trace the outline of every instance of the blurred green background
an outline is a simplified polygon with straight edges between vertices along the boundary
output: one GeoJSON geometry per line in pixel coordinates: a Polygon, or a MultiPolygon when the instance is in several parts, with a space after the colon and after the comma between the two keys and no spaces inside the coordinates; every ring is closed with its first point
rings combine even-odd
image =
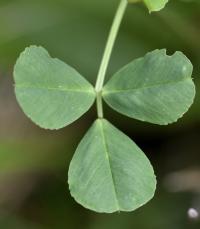
{"type": "Polygon", "coordinates": [[[200,220],[189,217],[187,212],[191,207],[200,212],[200,93],[198,89],[200,84],[200,0],[171,0],[165,9],[160,12],[149,15],[146,9],[141,5],[131,5],[127,11],[119,34],[108,70],[107,79],[118,69],[135,58],[142,56],[147,52],[157,48],[167,48],[169,55],[178,50],[184,52],[191,60],[194,66],[194,79],[197,86],[197,95],[194,104],[187,114],[176,123],[168,126],[158,126],[133,120],[118,114],[105,106],[105,114],[108,119],[132,138],[145,152],[153,164],[158,180],[158,188],[154,199],[143,207],[132,213],[98,214],[85,209],[76,203],[70,196],[67,183],[68,166],[77,145],[84,134],[96,117],[96,111],[95,106],[85,115],[72,125],[58,131],[49,131],[43,130],[33,124],[22,112],[17,103],[14,95],[12,71],[16,60],[22,50],[31,44],[42,45],[49,51],[52,56],[58,57],[74,67],[91,82],[94,83],[111,23],[119,0],[44,0],[0,0],[0,229],[102,229],[133,229],[200,229],[200,220]]]}

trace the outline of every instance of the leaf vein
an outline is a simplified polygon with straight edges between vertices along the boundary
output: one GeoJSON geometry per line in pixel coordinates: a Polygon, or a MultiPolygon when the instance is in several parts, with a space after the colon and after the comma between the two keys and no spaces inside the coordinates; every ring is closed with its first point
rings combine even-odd
{"type": "Polygon", "coordinates": [[[95,93],[91,90],[88,90],[84,89],[86,90],[82,89],[83,90],[79,89],[70,89],[62,87],[53,87],[37,86],[33,87],[35,86],[23,85],[15,85],[16,88],[21,88],[34,89],[49,90],[49,91],[51,90],[67,92],[80,92],[87,93],[85,92],[90,93],[95,93]]]}
{"type": "Polygon", "coordinates": [[[119,90],[104,90],[104,94],[118,93],[123,92],[121,93],[126,92],[128,92],[141,90],[150,88],[164,86],[174,84],[181,83],[192,79],[190,78],[185,78],[185,79],[177,81],[171,81],[167,82],[160,84],[162,83],[157,84],[153,84],[153,85],[146,86],[135,88],[126,89],[122,90],[123,89],[119,90]]]}
{"type": "Polygon", "coordinates": [[[106,157],[108,160],[108,164],[110,171],[111,178],[113,186],[113,188],[115,196],[116,205],[118,209],[119,210],[120,210],[119,203],[117,197],[117,193],[116,189],[115,184],[113,173],[111,167],[109,152],[108,147],[106,141],[106,137],[105,137],[103,125],[102,120],[100,123],[100,128],[102,136],[104,148],[105,148],[106,157]]]}

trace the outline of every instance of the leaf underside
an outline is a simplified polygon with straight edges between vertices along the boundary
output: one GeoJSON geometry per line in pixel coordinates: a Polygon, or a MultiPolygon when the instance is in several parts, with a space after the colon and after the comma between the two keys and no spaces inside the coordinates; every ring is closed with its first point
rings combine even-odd
{"type": "Polygon", "coordinates": [[[146,5],[150,12],[154,11],[158,11],[164,8],[168,1],[169,0],[143,0],[144,4],[146,5]]]}
{"type": "Polygon", "coordinates": [[[143,2],[147,8],[148,8],[149,12],[158,11],[164,8],[168,1],[169,0],[129,0],[130,3],[141,2],[143,2]]]}
{"type": "Polygon", "coordinates": [[[118,211],[132,211],[146,203],[153,197],[156,186],[156,179],[151,164],[144,154],[132,140],[104,119],[97,119],[82,140],[79,145],[70,164],[68,178],[69,186],[71,193],[75,200],[85,207],[94,211],[110,213],[118,211]]]}
{"type": "Polygon", "coordinates": [[[32,119],[33,122],[44,128],[51,129],[59,129],[73,122],[86,112],[92,105],[95,99],[95,93],[92,85],[85,80],[77,71],[58,59],[50,57],[47,51],[41,47],[32,46],[25,49],[18,59],[14,69],[15,89],[17,99],[21,107],[28,117],[32,119]]]}
{"type": "Polygon", "coordinates": [[[191,62],[180,51],[171,56],[166,55],[166,50],[156,50],[147,54],[143,57],[135,60],[123,68],[112,77],[105,86],[103,90],[103,95],[104,99],[108,105],[117,111],[127,116],[143,121],[145,121],[156,124],[165,125],[177,121],[189,108],[193,102],[195,94],[195,86],[191,77],[193,68],[191,62]]]}

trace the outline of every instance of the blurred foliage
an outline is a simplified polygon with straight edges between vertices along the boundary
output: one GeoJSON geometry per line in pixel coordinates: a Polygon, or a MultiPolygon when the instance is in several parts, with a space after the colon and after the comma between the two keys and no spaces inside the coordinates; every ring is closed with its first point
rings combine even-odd
{"type": "Polygon", "coordinates": [[[133,138],[146,153],[154,165],[158,179],[158,188],[156,196],[149,204],[132,213],[124,213],[108,215],[95,214],[81,207],[70,197],[67,182],[68,165],[77,144],[95,117],[95,107],[75,124],[56,132],[42,130],[30,122],[21,111],[16,102],[13,91],[12,69],[19,54],[25,47],[33,44],[45,46],[52,56],[56,56],[77,69],[94,84],[109,29],[117,5],[119,0],[77,0],[45,0],[0,0],[0,159],[0,228],[5,229],[31,228],[38,229],[86,228],[93,229],[106,228],[177,229],[198,229],[200,225],[199,220],[195,221],[189,220],[187,216],[187,209],[195,205],[200,208],[199,193],[172,193],[163,185],[164,179],[167,175],[174,171],[186,168],[195,168],[200,170],[199,142],[200,110],[199,88],[200,60],[200,0],[171,0],[165,9],[160,12],[149,15],[148,11],[141,5],[131,5],[126,13],[112,57],[107,78],[125,64],[137,57],[143,56],[146,52],[159,48],[166,48],[170,54],[177,50],[184,52],[191,60],[194,66],[194,77],[197,88],[197,95],[195,103],[188,113],[178,123],[165,127],[148,124],[125,118],[106,107],[106,117],[133,138]]]}

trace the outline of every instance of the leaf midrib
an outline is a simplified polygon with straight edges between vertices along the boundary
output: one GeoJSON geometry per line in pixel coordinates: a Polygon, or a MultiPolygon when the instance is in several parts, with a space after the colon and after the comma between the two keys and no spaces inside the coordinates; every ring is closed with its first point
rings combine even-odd
{"type": "Polygon", "coordinates": [[[15,87],[18,88],[36,89],[46,90],[50,90],[48,91],[53,90],[63,92],[76,92],[93,93],[95,92],[91,89],[70,89],[62,87],[53,87],[37,86],[21,85],[17,85],[16,83],[15,87]]]}
{"type": "MultiPolygon", "coordinates": [[[[173,84],[176,84],[191,80],[191,79],[192,78],[188,77],[182,80],[176,81],[171,81],[167,82],[160,84],[162,83],[157,84],[153,84],[153,85],[146,86],[135,88],[126,89],[122,90],[123,89],[119,90],[108,90],[104,89],[103,92],[103,94],[119,93],[122,92],[122,93],[124,92],[128,92],[141,90],[146,89],[157,87],[165,86],[173,84]]],[[[108,87],[109,89],[109,86],[108,87]]]]}
{"type": "Polygon", "coordinates": [[[111,167],[109,152],[108,147],[106,142],[106,138],[104,134],[104,130],[102,120],[98,121],[100,122],[100,129],[102,134],[103,144],[103,145],[105,149],[106,158],[108,162],[108,164],[110,171],[111,178],[113,186],[114,193],[115,197],[116,207],[117,205],[118,210],[120,210],[119,203],[117,197],[117,192],[115,187],[115,183],[113,173],[111,167]]]}

